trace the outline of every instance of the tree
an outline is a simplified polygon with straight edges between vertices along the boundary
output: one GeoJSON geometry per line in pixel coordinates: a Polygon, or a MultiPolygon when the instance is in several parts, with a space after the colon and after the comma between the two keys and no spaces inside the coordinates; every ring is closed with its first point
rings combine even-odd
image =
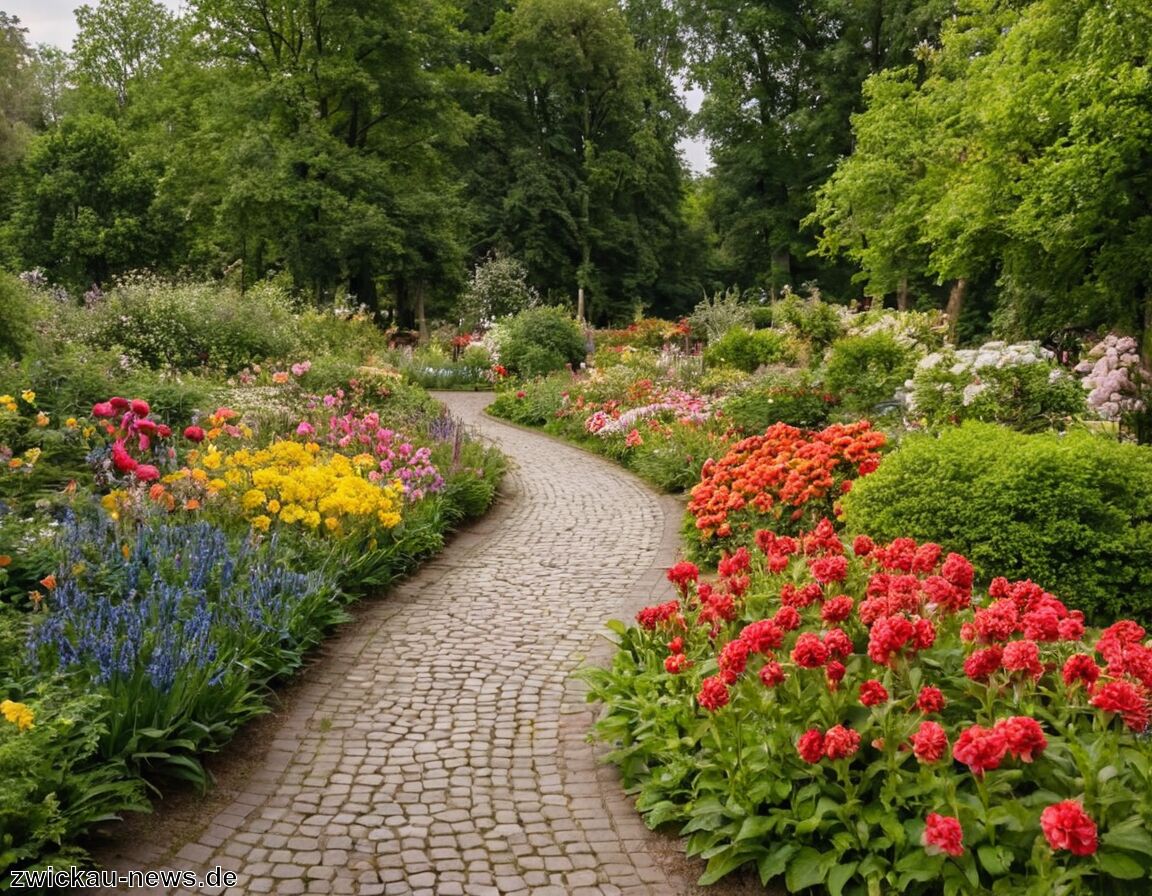
{"type": "Polygon", "coordinates": [[[81,5],[75,12],[78,30],[73,47],[75,76],[83,84],[111,92],[118,107],[123,108],[128,104],[132,87],[156,75],[173,45],[176,34],[176,18],[158,0],[100,0],[95,7],[81,5]]]}
{"type": "Polygon", "coordinates": [[[20,158],[39,118],[39,105],[32,70],[34,56],[26,41],[27,29],[22,26],[19,19],[0,10],[0,167],[11,165],[20,158]]]}

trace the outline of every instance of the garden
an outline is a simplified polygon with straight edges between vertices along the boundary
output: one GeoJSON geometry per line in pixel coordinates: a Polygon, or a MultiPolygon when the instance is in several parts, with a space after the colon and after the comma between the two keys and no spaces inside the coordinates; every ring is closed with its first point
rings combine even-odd
{"type": "Polygon", "coordinates": [[[688,854],[705,860],[704,885],[742,869],[791,892],[871,895],[883,893],[1124,894],[1152,871],[1152,817],[1142,796],[1151,787],[1149,600],[1152,450],[1140,442],[1150,381],[1133,338],[1094,336],[1064,358],[1036,343],[987,342],[970,350],[952,345],[942,314],[844,309],[809,295],[760,304],[720,294],[679,322],[644,319],[622,330],[596,330],[587,364],[542,374],[502,354],[508,372],[489,413],[555,435],[621,463],[657,487],[684,496],[683,561],[667,571],[678,597],[643,609],[631,625],[611,623],[617,653],[610,668],[585,670],[591,698],[603,706],[595,731],[649,826],[680,833],[688,854]]]}
{"type": "Polygon", "coordinates": [[[373,597],[443,546],[448,532],[489,508],[503,473],[505,460],[390,363],[387,335],[363,316],[307,310],[274,286],[238,292],[223,285],[133,276],[80,302],[33,274],[0,277],[0,771],[6,785],[0,801],[0,870],[84,863],[83,834],[127,810],[143,810],[175,781],[208,787],[203,755],[223,748],[245,722],[275,707],[276,687],[300,668],[310,650],[348,616],[350,602],[373,597]]]}

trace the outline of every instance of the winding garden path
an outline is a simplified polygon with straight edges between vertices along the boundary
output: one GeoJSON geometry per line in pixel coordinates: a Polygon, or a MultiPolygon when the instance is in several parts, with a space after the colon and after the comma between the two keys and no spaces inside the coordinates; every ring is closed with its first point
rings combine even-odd
{"type": "Polygon", "coordinates": [[[601,636],[606,618],[629,618],[639,606],[670,594],[662,572],[675,561],[679,507],[607,462],[537,434],[497,423],[481,414],[488,395],[460,393],[442,396],[457,415],[497,442],[514,463],[497,506],[482,522],[456,537],[445,551],[382,600],[367,603],[304,674],[251,773],[205,816],[174,837],[161,825],[102,851],[98,859],[113,869],[174,868],[203,872],[216,866],[239,872],[239,883],[227,893],[323,894],[487,894],[668,896],[698,892],[692,882],[701,870],[678,857],[666,838],[647,832],[611,769],[601,766],[585,736],[595,714],[571,673],[588,660],[606,659],[611,649],[601,636]]]}

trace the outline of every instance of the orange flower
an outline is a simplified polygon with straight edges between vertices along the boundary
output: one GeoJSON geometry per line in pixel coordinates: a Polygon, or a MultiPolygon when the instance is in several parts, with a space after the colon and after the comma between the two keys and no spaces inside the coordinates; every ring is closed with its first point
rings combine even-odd
{"type": "Polygon", "coordinates": [[[201,504],[199,500],[195,498],[188,498],[184,504],[184,509],[188,511],[193,511],[201,509],[201,504]]]}
{"type": "Polygon", "coordinates": [[[11,555],[0,555],[0,568],[6,567],[10,565],[12,561],[11,555]]]}
{"type": "Polygon", "coordinates": [[[39,584],[43,586],[47,590],[51,591],[55,589],[57,585],[57,581],[54,574],[50,574],[39,581],[39,584]]]}

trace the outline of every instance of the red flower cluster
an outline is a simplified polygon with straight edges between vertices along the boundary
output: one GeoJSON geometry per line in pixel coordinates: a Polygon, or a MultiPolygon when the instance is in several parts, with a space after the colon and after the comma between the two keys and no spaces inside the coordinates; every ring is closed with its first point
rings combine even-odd
{"type": "Polygon", "coordinates": [[[1041,814],[1040,821],[1041,827],[1048,844],[1055,850],[1066,850],[1075,855],[1085,856],[1095,854],[1097,847],[1097,829],[1095,823],[1078,802],[1070,800],[1048,806],[1041,814]]]}
{"type": "MultiPolygon", "coordinates": [[[[168,438],[173,433],[169,427],[150,418],[151,408],[145,400],[136,398],[130,401],[121,397],[114,397],[106,401],[95,404],[92,409],[92,416],[103,421],[106,434],[113,439],[110,456],[113,469],[120,474],[132,474],[135,480],[143,483],[154,482],[160,478],[160,470],[154,464],[142,462],[133,453],[146,457],[153,452],[155,441],[168,438]],[[119,417],[117,425],[111,421],[119,417]]],[[[169,457],[175,454],[169,449],[169,457]]]]}
{"type": "Polygon", "coordinates": [[[887,690],[881,682],[875,679],[870,679],[863,682],[860,686],[860,694],[859,698],[862,705],[870,707],[882,704],[889,700],[889,694],[887,690]]]}
{"type": "Polygon", "coordinates": [[[1007,754],[1028,763],[1047,748],[1047,740],[1039,723],[1031,717],[1012,717],[996,722],[992,729],[974,725],[960,733],[952,753],[955,759],[968,765],[975,775],[982,776],[985,771],[997,768],[1007,754]]]}
{"type": "Polygon", "coordinates": [[[833,760],[852,757],[859,749],[861,740],[859,732],[840,725],[835,725],[824,733],[815,728],[807,730],[797,741],[797,750],[801,758],[807,763],[814,764],[826,757],[833,760]]]}
{"type": "Polygon", "coordinates": [[[877,469],[885,436],[872,430],[869,422],[863,421],[846,425],[837,424],[819,432],[806,432],[779,422],[762,434],[739,441],[718,461],[709,460],[704,467],[701,480],[692,490],[688,511],[697,519],[695,524],[705,540],[728,537],[736,530],[751,531],[754,519],[765,515],[796,521],[821,509],[826,516],[833,497],[841,492],[840,484],[877,469]]]}
{"type": "Polygon", "coordinates": [[[924,721],[920,726],[911,736],[910,741],[914,754],[918,761],[927,764],[935,763],[946,755],[948,747],[948,740],[946,732],[940,724],[932,721],[924,721]]]}
{"type": "Polygon", "coordinates": [[[674,619],[683,625],[683,619],[680,613],[680,604],[676,599],[663,604],[646,607],[639,611],[636,618],[639,625],[646,630],[653,630],[660,624],[674,619]]]}
{"type": "Polygon", "coordinates": [[[962,826],[957,818],[930,813],[926,818],[926,823],[922,841],[926,851],[931,855],[943,853],[954,856],[960,856],[964,854],[962,826]]]}

